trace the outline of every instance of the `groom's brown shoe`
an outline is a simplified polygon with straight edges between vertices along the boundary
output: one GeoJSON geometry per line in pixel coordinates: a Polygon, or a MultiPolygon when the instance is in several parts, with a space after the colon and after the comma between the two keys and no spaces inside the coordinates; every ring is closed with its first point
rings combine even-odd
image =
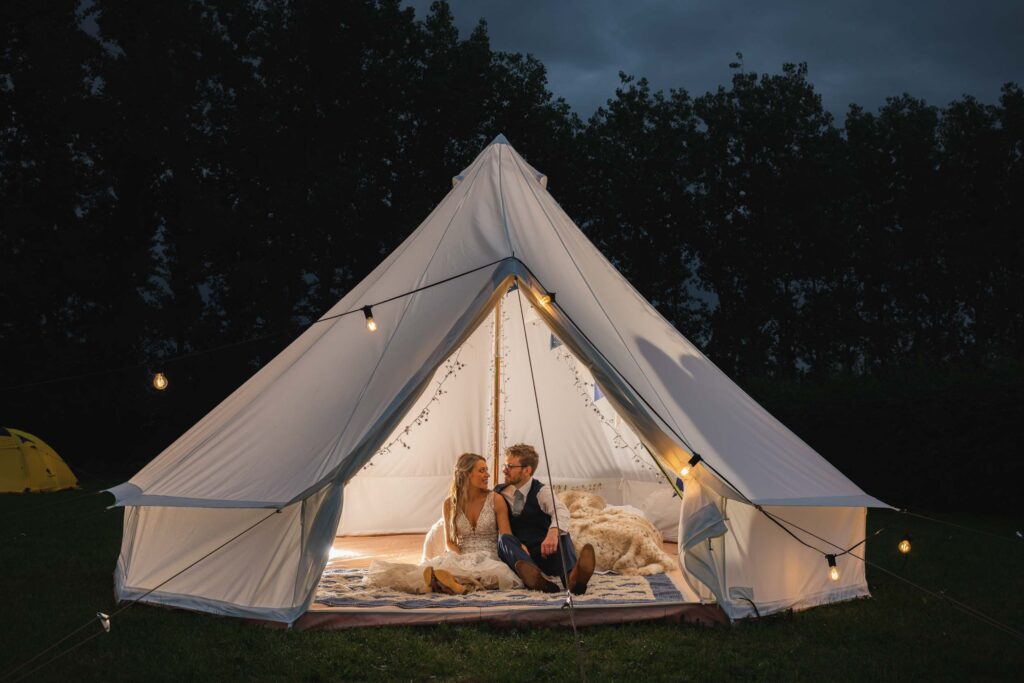
{"type": "Polygon", "coordinates": [[[596,563],[595,553],[592,544],[585,544],[581,550],[577,563],[570,573],[568,582],[570,591],[576,595],[582,595],[586,592],[588,583],[594,572],[596,563]]]}
{"type": "Polygon", "coordinates": [[[517,561],[515,567],[516,573],[523,581],[528,589],[541,591],[547,593],[561,592],[558,586],[546,578],[536,565],[525,561],[517,561]]]}

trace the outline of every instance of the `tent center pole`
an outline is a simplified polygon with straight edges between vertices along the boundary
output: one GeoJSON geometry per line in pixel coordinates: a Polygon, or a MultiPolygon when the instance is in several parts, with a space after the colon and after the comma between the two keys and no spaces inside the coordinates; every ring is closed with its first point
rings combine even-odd
{"type": "Polygon", "coordinates": [[[493,433],[492,437],[493,447],[493,485],[496,486],[498,482],[498,476],[500,468],[499,457],[500,446],[499,442],[500,426],[500,393],[502,348],[501,341],[501,297],[495,305],[494,338],[494,367],[493,390],[493,433]]]}

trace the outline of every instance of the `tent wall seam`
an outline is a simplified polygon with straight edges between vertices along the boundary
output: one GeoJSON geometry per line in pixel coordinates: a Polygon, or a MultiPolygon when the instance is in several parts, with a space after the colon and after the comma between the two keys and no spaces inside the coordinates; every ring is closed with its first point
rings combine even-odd
{"type": "Polygon", "coordinates": [[[506,207],[503,189],[503,172],[502,155],[503,151],[502,146],[499,146],[498,153],[498,186],[500,205],[501,203],[503,225],[506,236],[510,256],[514,254],[508,224],[506,207]]]}

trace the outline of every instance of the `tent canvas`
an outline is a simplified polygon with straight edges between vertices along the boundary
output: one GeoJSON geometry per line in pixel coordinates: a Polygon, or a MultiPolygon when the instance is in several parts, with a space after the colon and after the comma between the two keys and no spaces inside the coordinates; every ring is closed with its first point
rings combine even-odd
{"type": "MultiPolygon", "coordinates": [[[[657,469],[675,473],[696,451],[704,458],[682,495],[680,547],[684,574],[708,600],[714,599],[732,619],[779,609],[819,604],[868,594],[862,564],[847,555],[840,558],[841,579],[829,581],[821,553],[795,542],[756,508],[776,513],[838,546],[847,547],[864,538],[866,507],[886,505],[866,494],[746,395],[644,300],[572,222],[546,190],[546,180],[499,135],[455,180],[452,190],[408,238],[320,320],[133,477],[110,491],[125,510],[124,537],[115,575],[117,596],[223,614],[292,623],[308,609],[335,533],[419,528],[426,523],[414,514],[387,515],[380,504],[383,491],[428,515],[431,503],[437,509],[438,461],[487,446],[487,379],[494,375],[478,337],[513,284],[524,307],[521,326],[554,335],[603,394],[611,420],[627,426],[657,469]],[[418,442],[398,464],[386,450],[409,418],[418,415],[453,356],[481,356],[458,371],[459,393],[446,394],[429,426],[408,436],[418,442]],[[362,310],[371,305],[378,332],[368,333],[362,310]],[[556,303],[541,303],[547,293],[557,294],[556,303]]],[[[498,433],[537,442],[542,424],[554,482],[615,481],[624,503],[642,503],[640,496],[666,489],[606,454],[591,428],[591,449],[573,441],[571,401],[553,407],[522,387],[527,378],[554,379],[534,371],[508,373],[498,433]],[[534,434],[528,415],[538,415],[534,434]]],[[[801,531],[793,532],[812,546],[823,544],[801,531]]],[[[511,342],[498,353],[516,354],[511,342]]]]}

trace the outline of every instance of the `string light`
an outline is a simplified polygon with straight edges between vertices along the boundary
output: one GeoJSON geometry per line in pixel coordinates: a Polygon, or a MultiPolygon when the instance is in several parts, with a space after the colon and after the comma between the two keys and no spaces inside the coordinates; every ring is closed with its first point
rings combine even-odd
{"type": "Polygon", "coordinates": [[[829,568],[829,576],[832,581],[838,581],[840,577],[840,574],[836,564],[836,556],[833,554],[826,554],[826,558],[829,568]]]}
{"type": "Polygon", "coordinates": [[[156,372],[152,379],[152,385],[156,390],[161,391],[165,390],[169,384],[167,377],[161,372],[156,372]]]}
{"type": "Polygon", "coordinates": [[[373,317],[372,310],[372,306],[367,305],[362,308],[362,310],[366,319],[366,323],[367,329],[371,332],[375,332],[378,328],[377,324],[373,317]]]}
{"type": "Polygon", "coordinates": [[[556,300],[556,296],[554,292],[550,292],[540,297],[540,303],[546,307],[548,306],[556,300]]]}
{"type": "Polygon", "coordinates": [[[905,555],[910,554],[912,547],[911,540],[909,536],[905,536],[898,542],[898,548],[899,552],[905,555]]]}
{"type": "Polygon", "coordinates": [[[700,455],[695,452],[688,463],[681,468],[680,474],[684,479],[688,479],[693,469],[702,459],[700,455]]]}

